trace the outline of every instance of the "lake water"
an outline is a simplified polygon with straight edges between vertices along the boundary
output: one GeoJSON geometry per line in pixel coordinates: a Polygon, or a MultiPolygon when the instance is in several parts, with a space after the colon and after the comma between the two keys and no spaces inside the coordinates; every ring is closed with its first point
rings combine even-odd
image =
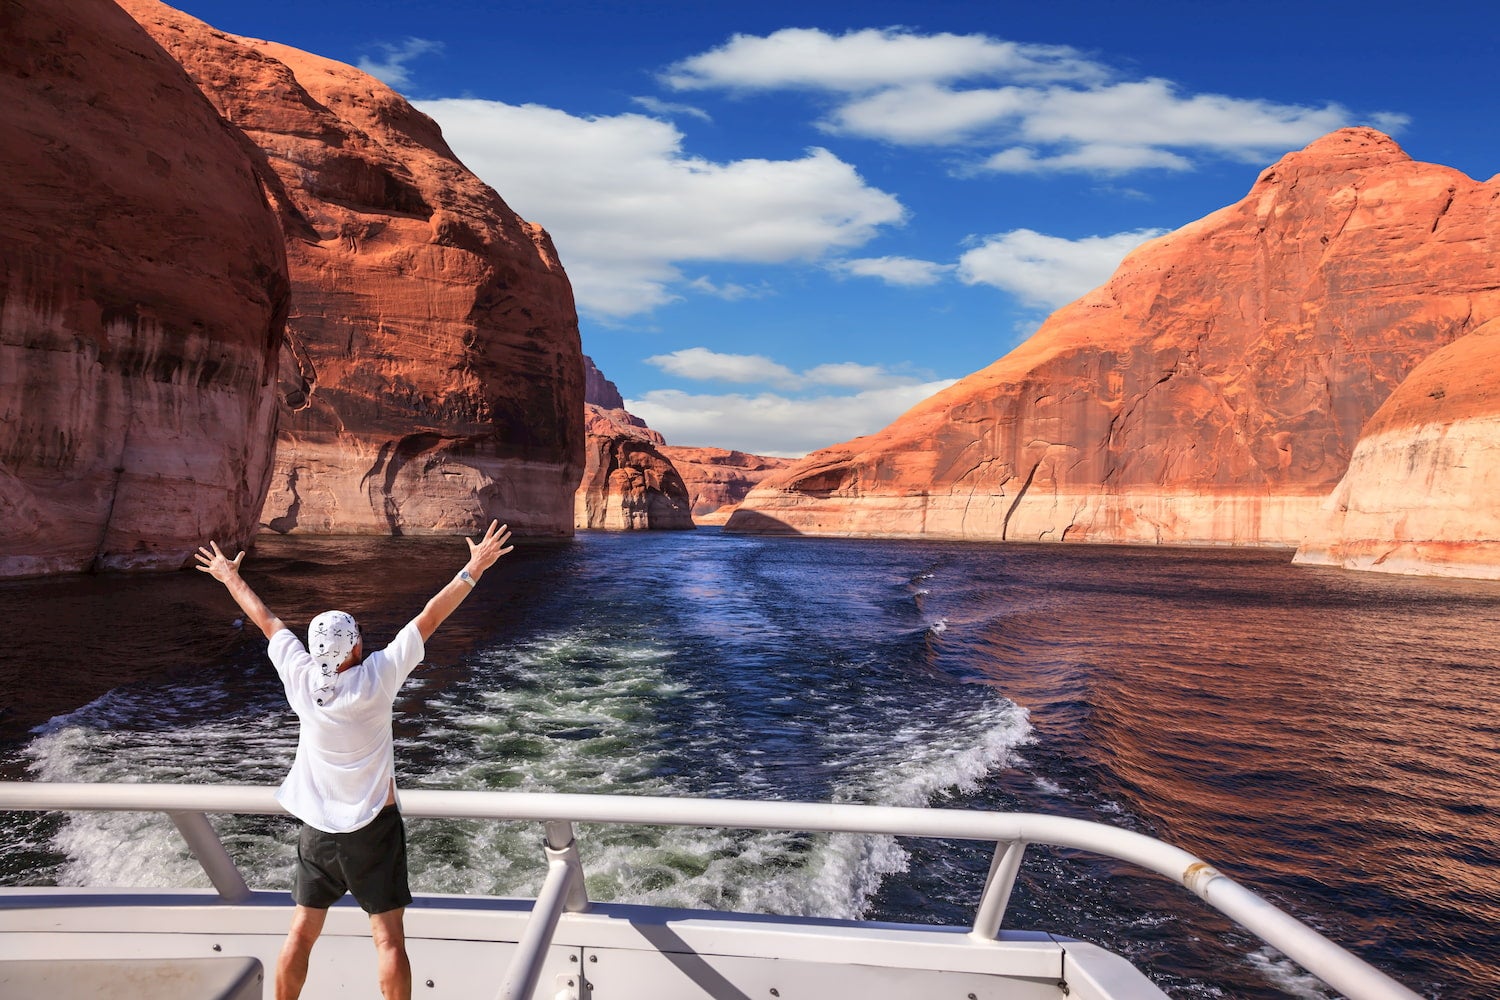
{"type": "MultiPolygon", "coordinates": [[[[1429,997],[1500,997],[1500,586],[1291,567],[1285,552],[762,538],[707,531],[583,536],[565,544],[524,546],[502,561],[436,637],[397,705],[397,773],[402,786],[747,797],[1033,811],[1093,819],[1161,837],[1199,856],[1429,997]]],[[[231,624],[237,613],[220,585],[199,573],[0,583],[0,778],[277,784],[293,755],[296,729],[258,635],[231,624]]],[[[580,829],[579,841],[593,897],[928,922],[970,923],[991,852],[982,844],[728,831],[580,829]]],[[[1032,846],[1005,924],[1082,936],[1128,955],[1174,997],[1329,997],[1330,993],[1183,890],[1137,870],[1032,846]]],[[[384,642],[463,564],[467,549],[457,540],[265,538],[246,561],[245,576],[295,629],[331,605],[357,614],[371,642],[384,642]]],[[[0,813],[0,883],[207,884],[167,821],[127,813],[74,818],[0,813]]],[[[544,872],[534,827],[412,820],[409,825],[415,890],[534,893],[544,872]]],[[[221,835],[254,886],[284,887],[292,851],[289,819],[220,819],[221,835]]]]}

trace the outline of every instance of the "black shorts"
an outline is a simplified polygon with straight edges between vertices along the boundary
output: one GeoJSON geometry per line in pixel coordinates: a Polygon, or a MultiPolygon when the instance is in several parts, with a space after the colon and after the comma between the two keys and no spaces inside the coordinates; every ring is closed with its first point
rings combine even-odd
{"type": "Polygon", "coordinates": [[[404,907],[413,900],[409,889],[404,821],[397,807],[389,804],[365,827],[349,833],[338,834],[321,831],[304,823],[299,838],[292,897],[300,905],[325,910],[348,891],[368,914],[376,914],[404,907]]]}

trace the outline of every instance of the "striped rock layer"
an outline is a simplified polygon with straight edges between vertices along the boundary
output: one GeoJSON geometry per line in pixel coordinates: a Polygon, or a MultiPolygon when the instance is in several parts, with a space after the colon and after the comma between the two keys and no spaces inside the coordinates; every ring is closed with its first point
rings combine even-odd
{"type": "Polygon", "coordinates": [[[274,43],[229,35],[152,0],[124,0],[123,5],[185,68],[256,159],[284,229],[293,297],[279,375],[283,404],[272,485],[261,519],[267,529],[279,532],[413,534],[467,532],[496,517],[521,535],[571,535],[574,493],[583,465],[583,378],[577,319],[570,285],[546,232],[521,218],[455,158],[434,122],[376,79],[352,67],[274,43]]]}
{"type": "Polygon", "coordinates": [[[822,450],[762,482],[727,522],[732,531],[1007,540],[1295,546],[1324,518],[1322,504],[1344,476],[1367,421],[1421,361],[1500,313],[1500,181],[1481,183],[1445,166],[1414,162],[1390,138],[1369,128],[1333,132],[1263,171],[1245,199],[1132,251],[1108,283],[1053,314],[1029,340],[993,364],[918,405],[874,435],[822,450]]]}
{"type": "Polygon", "coordinates": [[[5,205],[0,214],[0,576],[180,568],[206,538],[241,547],[253,535],[271,471],[277,412],[275,376],[290,299],[283,239],[251,160],[180,66],[116,5],[96,0],[49,0],[45,3],[9,4],[0,15],[0,181],[5,205]]]}

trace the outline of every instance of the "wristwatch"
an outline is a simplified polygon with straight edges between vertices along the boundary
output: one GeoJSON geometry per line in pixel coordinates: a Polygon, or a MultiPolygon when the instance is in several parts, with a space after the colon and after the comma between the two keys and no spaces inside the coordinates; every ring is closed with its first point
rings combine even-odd
{"type": "Polygon", "coordinates": [[[476,581],[470,574],[466,568],[463,568],[458,575],[457,579],[468,585],[471,588],[475,587],[476,581]]]}

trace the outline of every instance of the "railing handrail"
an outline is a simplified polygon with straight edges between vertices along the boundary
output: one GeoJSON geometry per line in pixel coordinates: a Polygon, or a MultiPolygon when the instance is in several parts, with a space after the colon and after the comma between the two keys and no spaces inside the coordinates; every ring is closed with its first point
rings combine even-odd
{"type": "MultiPolygon", "coordinates": [[[[1159,874],[1183,886],[1353,1000],[1414,1000],[1418,995],[1183,849],[1135,832],[1086,820],[1038,814],[828,803],[620,795],[408,789],[400,792],[402,813],[408,817],[648,825],[873,834],[987,841],[1001,845],[1037,843],[1085,851],[1128,862],[1159,874]]],[[[0,782],[0,811],[130,811],[285,814],[269,786],[120,783],[0,782]]]]}

